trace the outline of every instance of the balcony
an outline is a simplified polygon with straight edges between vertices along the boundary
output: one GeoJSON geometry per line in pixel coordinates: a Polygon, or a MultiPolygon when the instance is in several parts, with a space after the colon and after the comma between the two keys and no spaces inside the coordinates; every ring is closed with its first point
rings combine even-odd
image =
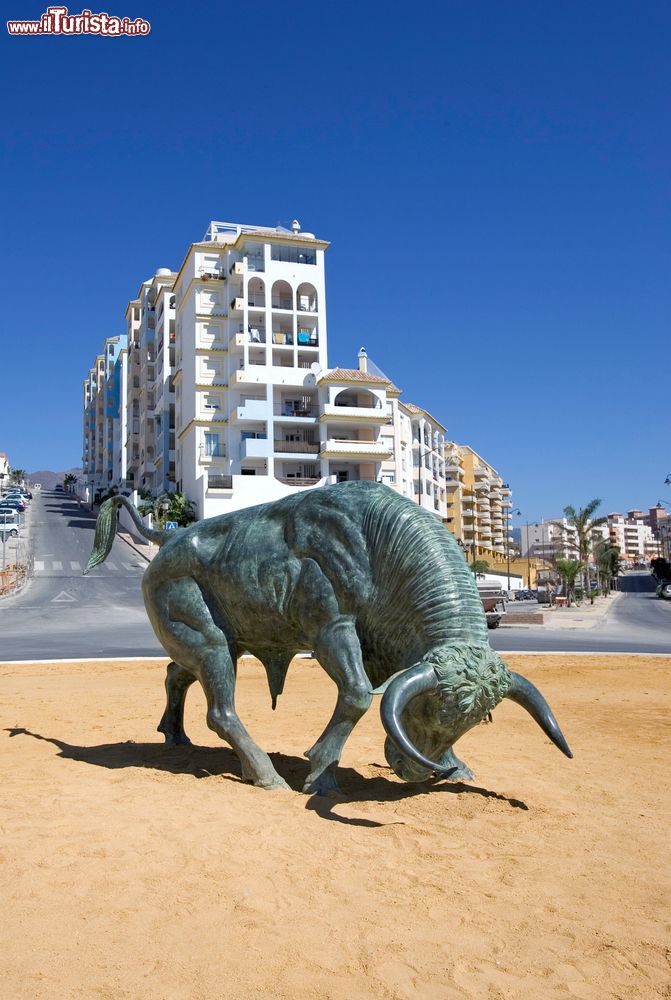
{"type": "Polygon", "coordinates": [[[278,454],[290,453],[309,454],[318,454],[321,446],[317,443],[305,441],[285,441],[277,439],[273,441],[274,452],[278,454]]]}
{"type": "Polygon", "coordinates": [[[310,477],[284,476],[278,476],[275,477],[278,481],[287,485],[298,487],[306,487],[317,486],[321,481],[320,477],[310,477]]]}
{"type": "Polygon", "coordinates": [[[208,490],[232,490],[233,486],[232,476],[228,475],[216,475],[208,474],[207,481],[207,486],[208,490]]]}
{"type": "Polygon", "coordinates": [[[314,400],[306,397],[301,404],[294,401],[282,401],[279,406],[276,402],[273,408],[274,415],[291,420],[297,418],[304,419],[306,418],[313,419],[319,415],[318,410],[315,404],[314,400]]]}
{"type": "Polygon", "coordinates": [[[213,404],[203,404],[198,418],[211,421],[225,421],[226,417],[222,411],[219,405],[213,404]]]}
{"type": "Polygon", "coordinates": [[[387,421],[387,415],[381,407],[366,407],[354,405],[338,404],[325,404],[320,419],[325,420],[341,419],[346,420],[351,423],[352,417],[355,417],[363,422],[384,425],[387,421]]]}
{"type": "Polygon", "coordinates": [[[247,400],[242,404],[233,408],[230,413],[230,418],[232,423],[239,423],[249,421],[266,421],[268,417],[269,408],[266,400],[258,399],[260,400],[247,400]]]}
{"type": "Polygon", "coordinates": [[[383,460],[391,457],[391,451],[386,443],[354,439],[336,439],[332,438],[327,440],[321,452],[321,457],[328,458],[350,457],[355,458],[370,458],[374,460],[383,460]]]}
{"type": "Polygon", "coordinates": [[[246,438],[240,442],[240,460],[251,459],[268,459],[272,453],[271,448],[271,442],[266,438],[246,438]]]}
{"type": "Polygon", "coordinates": [[[219,459],[226,459],[226,447],[222,444],[218,444],[217,446],[211,446],[207,451],[204,445],[201,445],[199,458],[201,464],[207,464],[219,459]]]}

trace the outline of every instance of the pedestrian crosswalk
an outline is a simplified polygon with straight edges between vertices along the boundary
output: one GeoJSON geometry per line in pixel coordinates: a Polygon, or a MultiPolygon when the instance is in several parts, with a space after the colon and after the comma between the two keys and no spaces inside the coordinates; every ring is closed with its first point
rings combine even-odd
{"type": "MultiPolygon", "coordinates": [[[[83,571],[83,566],[81,562],[76,560],[70,560],[65,563],[60,560],[45,560],[34,560],[34,574],[39,575],[64,574],[68,575],[72,573],[80,575],[83,571]]],[[[139,561],[117,563],[111,560],[107,560],[92,571],[92,575],[108,575],[144,572],[148,563],[139,561]]]]}

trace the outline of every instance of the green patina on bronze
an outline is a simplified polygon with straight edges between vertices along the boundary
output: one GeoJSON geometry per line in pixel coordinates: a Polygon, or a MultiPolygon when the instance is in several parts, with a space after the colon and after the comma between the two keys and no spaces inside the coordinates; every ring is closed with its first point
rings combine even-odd
{"type": "Polygon", "coordinates": [[[250,737],[234,709],[237,658],[247,649],[265,665],[273,707],[282,691],[289,664],[296,653],[309,648],[337,686],[338,696],[333,716],[307,756],[311,764],[304,790],[324,792],[335,786],[335,772],[346,738],[372,701],[373,689],[385,690],[380,710],[388,736],[385,749],[390,766],[405,780],[422,780],[434,774],[467,778],[471,773],[453,754],[452,745],[462,734],[483,720],[504,696],[522,703],[565,754],[571,755],[553,716],[537,689],[510,671],[488,644],[486,622],[475,581],[453,536],[427,511],[382,484],[355,482],[304,492],[278,501],[216,517],[170,532],[146,529],[132,503],[115,496],[101,505],[93,550],[85,574],[105,559],[113,545],[119,505],[127,507],[140,533],[161,547],[143,577],[143,595],[150,622],[171,659],[166,678],[167,706],[158,728],[170,744],[188,743],[183,726],[184,699],[189,686],[198,679],[207,695],[207,724],[233,747],[240,759],[243,778],[265,788],[287,787],[264,752],[250,737]]]}

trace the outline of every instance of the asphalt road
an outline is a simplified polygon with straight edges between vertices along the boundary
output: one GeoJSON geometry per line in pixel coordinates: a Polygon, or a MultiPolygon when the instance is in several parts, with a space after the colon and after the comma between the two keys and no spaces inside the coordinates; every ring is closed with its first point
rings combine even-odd
{"type": "Polygon", "coordinates": [[[83,578],[82,572],[93,546],[95,518],[70,495],[57,492],[36,492],[30,510],[30,530],[34,544],[35,571],[32,580],[21,593],[0,602],[0,660],[62,659],[68,658],[165,655],[154,635],[145,612],[140,585],[146,563],[134,550],[117,536],[107,561],[83,578]]]}
{"type": "Polygon", "coordinates": [[[655,593],[656,581],[646,570],[627,573],[620,581],[621,596],[613,600],[613,606],[602,621],[592,628],[570,629],[552,629],[547,626],[500,628],[490,633],[491,645],[499,651],[532,651],[601,652],[612,653],[623,652],[671,654],[671,601],[657,599],[655,593]]]}
{"type": "MultiPolygon", "coordinates": [[[[108,560],[86,577],[81,575],[93,545],[95,517],[80,506],[71,495],[55,492],[36,493],[30,513],[30,528],[35,547],[35,572],[31,581],[21,594],[0,601],[0,660],[63,659],[166,655],[155,638],[145,613],[140,585],[146,562],[120,538],[116,538],[108,560]]],[[[661,653],[671,654],[671,602],[657,599],[654,594],[655,580],[647,573],[628,574],[622,581],[623,597],[614,603],[606,619],[592,629],[551,629],[546,626],[508,627],[490,631],[489,639],[496,650],[661,653]]]]}

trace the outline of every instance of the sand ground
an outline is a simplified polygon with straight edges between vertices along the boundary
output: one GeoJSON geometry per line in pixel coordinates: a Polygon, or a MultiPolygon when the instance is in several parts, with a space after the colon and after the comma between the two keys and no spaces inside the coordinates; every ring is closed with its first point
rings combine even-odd
{"type": "MultiPolygon", "coordinates": [[[[576,755],[572,762],[562,756],[518,706],[506,702],[494,711],[495,722],[470,732],[457,747],[477,774],[474,784],[404,785],[386,768],[377,705],[363,718],[346,747],[341,770],[342,796],[318,799],[297,793],[263,791],[241,783],[236,758],[205,726],[203,693],[192,688],[185,716],[193,747],[164,749],[154,728],[163,710],[163,662],[0,665],[0,746],[4,784],[0,805],[0,993],[3,997],[198,1000],[264,998],[392,998],[398,1000],[557,998],[640,1000],[671,996],[668,760],[671,658],[510,656],[507,661],[544,690],[576,755]]],[[[276,712],[272,714],[262,668],[254,661],[241,667],[238,707],[243,718],[292,787],[299,788],[307,768],[302,754],[322,729],[334,703],[334,687],[311,661],[295,662],[276,712]]]]}

